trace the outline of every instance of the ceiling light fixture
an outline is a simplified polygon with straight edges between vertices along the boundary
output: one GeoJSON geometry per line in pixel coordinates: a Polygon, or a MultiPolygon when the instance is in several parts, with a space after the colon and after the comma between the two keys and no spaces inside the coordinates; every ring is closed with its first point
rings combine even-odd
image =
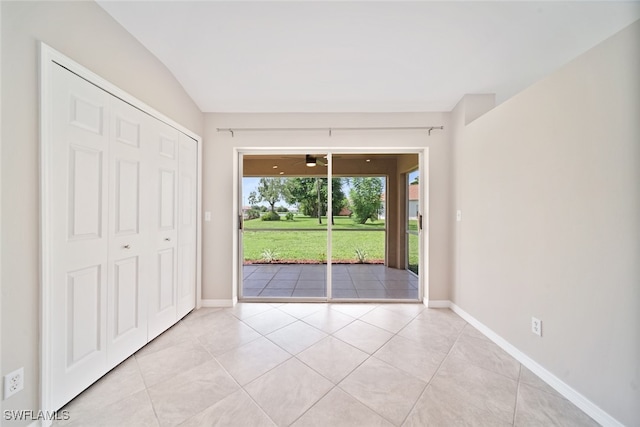
{"type": "Polygon", "coordinates": [[[369,159],[364,160],[368,163],[372,161],[369,159]]]}
{"type": "Polygon", "coordinates": [[[283,175],[284,175],[285,172],[282,171],[278,174],[283,175]]]}
{"type": "Polygon", "coordinates": [[[307,167],[314,167],[317,165],[317,161],[316,158],[310,155],[306,155],[305,161],[307,167]]]}
{"type": "Polygon", "coordinates": [[[277,169],[278,167],[278,165],[276,165],[272,166],[273,169],[277,169]]]}

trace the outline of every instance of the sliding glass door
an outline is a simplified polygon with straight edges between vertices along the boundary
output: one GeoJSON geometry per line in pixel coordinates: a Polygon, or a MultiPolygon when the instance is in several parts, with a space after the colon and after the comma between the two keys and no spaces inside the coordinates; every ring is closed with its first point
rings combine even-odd
{"type": "Polygon", "coordinates": [[[311,151],[303,154],[279,154],[247,153],[242,156],[239,196],[241,217],[239,234],[241,267],[238,295],[241,300],[367,301],[372,300],[416,301],[419,297],[417,260],[420,235],[416,229],[417,219],[409,212],[407,178],[419,163],[419,153],[334,153],[311,151]]]}

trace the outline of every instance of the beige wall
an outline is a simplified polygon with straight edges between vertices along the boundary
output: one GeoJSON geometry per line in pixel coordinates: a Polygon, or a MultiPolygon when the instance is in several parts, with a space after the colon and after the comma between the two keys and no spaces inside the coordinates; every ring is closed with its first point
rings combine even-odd
{"type": "Polygon", "coordinates": [[[431,268],[429,272],[430,298],[438,300],[449,299],[449,292],[452,261],[449,257],[450,200],[451,195],[449,169],[451,150],[447,130],[449,114],[435,113],[414,113],[408,114],[205,114],[203,207],[205,211],[212,211],[217,221],[205,222],[203,226],[203,299],[232,299],[231,281],[234,267],[231,249],[235,220],[229,208],[233,203],[233,147],[357,147],[365,150],[370,147],[404,147],[429,148],[429,170],[430,238],[431,268]],[[218,133],[216,128],[260,127],[349,127],[426,126],[436,126],[445,125],[445,131],[435,130],[430,137],[425,131],[402,131],[334,132],[330,138],[327,132],[287,132],[283,133],[265,132],[235,133],[235,138],[226,132],[218,133]]]}
{"type": "Polygon", "coordinates": [[[452,120],[457,123],[455,153],[457,205],[462,211],[462,222],[456,224],[457,237],[456,275],[452,301],[625,425],[640,425],[640,20],[630,27],[591,50],[542,81],[465,126],[458,111],[452,120]],[[532,315],[543,321],[543,338],[539,338],[529,331],[532,315]]]}
{"type": "Polygon", "coordinates": [[[202,134],[203,115],[166,68],[94,2],[13,2],[1,1],[2,11],[2,216],[2,292],[2,375],[22,366],[25,366],[25,389],[2,403],[4,409],[37,409],[39,400],[39,345],[39,284],[38,243],[39,231],[38,66],[37,41],[41,40],[198,134],[202,134]]]}

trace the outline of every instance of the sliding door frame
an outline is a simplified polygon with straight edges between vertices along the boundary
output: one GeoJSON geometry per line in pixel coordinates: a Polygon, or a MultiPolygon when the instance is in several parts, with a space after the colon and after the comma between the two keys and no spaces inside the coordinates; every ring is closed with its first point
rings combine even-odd
{"type": "MultiPolygon", "coordinates": [[[[234,304],[241,300],[247,302],[282,302],[284,298],[258,297],[243,298],[242,294],[243,276],[242,272],[244,260],[242,254],[241,227],[243,215],[242,208],[243,155],[299,155],[311,152],[321,152],[327,154],[327,175],[328,185],[327,194],[332,194],[332,185],[331,181],[333,169],[332,158],[334,154],[346,155],[351,154],[418,154],[420,175],[424,182],[420,187],[419,209],[423,219],[419,242],[419,261],[421,268],[418,275],[418,300],[359,299],[353,299],[341,298],[336,300],[332,298],[332,226],[327,226],[327,236],[326,297],[287,297],[286,300],[292,302],[420,302],[427,303],[429,291],[429,266],[428,262],[429,220],[428,192],[429,182],[428,157],[429,153],[428,147],[383,147],[369,148],[349,147],[339,148],[323,146],[287,147],[249,147],[238,146],[233,148],[233,170],[234,174],[233,185],[233,225],[235,229],[232,241],[233,264],[235,267],[232,274],[232,294],[234,304]]],[[[331,196],[328,198],[327,212],[331,212],[332,206],[331,196]]]]}

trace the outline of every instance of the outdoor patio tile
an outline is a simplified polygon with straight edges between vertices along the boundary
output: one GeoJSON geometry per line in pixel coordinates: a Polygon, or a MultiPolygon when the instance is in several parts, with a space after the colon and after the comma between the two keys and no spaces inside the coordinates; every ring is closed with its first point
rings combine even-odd
{"type": "Polygon", "coordinates": [[[386,290],[382,289],[357,289],[357,292],[360,298],[367,299],[365,298],[374,299],[386,299],[388,298],[388,294],[386,290]]]}
{"type": "Polygon", "coordinates": [[[262,273],[273,273],[278,271],[282,268],[281,267],[280,265],[264,265],[256,264],[255,267],[257,267],[257,271],[261,272],[262,273]]]}
{"type": "Polygon", "coordinates": [[[302,272],[298,278],[299,281],[319,281],[325,284],[326,280],[326,275],[322,273],[306,272],[302,272]]]}
{"type": "Polygon", "coordinates": [[[350,276],[353,281],[376,281],[379,279],[378,278],[375,274],[371,273],[350,273],[350,276]]]}
{"type": "Polygon", "coordinates": [[[387,299],[418,299],[419,293],[417,289],[406,290],[398,289],[394,289],[390,290],[387,290],[387,299]]]}
{"type": "Polygon", "coordinates": [[[299,278],[300,274],[299,272],[282,272],[282,271],[277,273],[273,276],[273,280],[296,280],[299,278]]]}
{"type": "Polygon", "coordinates": [[[293,288],[288,288],[284,289],[278,288],[269,288],[267,287],[260,292],[258,296],[263,297],[291,297],[293,292],[293,288]]]}
{"type": "Polygon", "coordinates": [[[350,280],[332,280],[332,285],[333,289],[345,289],[354,290],[355,288],[352,281],[350,280]]]}
{"type": "Polygon", "coordinates": [[[280,280],[276,278],[275,278],[269,282],[266,287],[266,289],[276,288],[279,289],[291,289],[291,290],[296,287],[297,280],[280,280]]]}
{"type": "Polygon", "coordinates": [[[354,286],[357,290],[364,289],[381,290],[385,290],[385,288],[383,287],[381,282],[377,280],[353,280],[354,286]]]}
{"type": "Polygon", "coordinates": [[[307,280],[299,279],[296,285],[296,289],[324,289],[326,286],[326,282],[322,280],[307,280]]]}
{"type": "Polygon", "coordinates": [[[266,287],[269,281],[269,279],[261,279],[257,280],[247,279],[243,281],[243,288],[246,289],[259,289],[266,287]]]}
{"type": "Polygon", "coordinates": [[[333,298],[355,299],[357,299],[358,295],[354,288],[353,290],[347,289],[334,289],[333,291],[332,289],[332,294],[333,298]]]}
{"type": "Polygon", "coordinates": [[[405,290],[414,289],[411,284],[411,283],[407,281],[389,280],[381,280],[382,283],[385,288],[390,290],[392,289],[396,289],[405,290]]]}
{"type": "Polygon", "coordinates": [[[267,280],[271,280],[274,276],[277,273],[271,272],[261,272],[257,271],[252,274],[250,280],[260,280],[264,279],[267,280]]]}
{"type": "Polygon", "coordinates": [[[251,297],[258,296],[262,290],[263,288],[250,288],[246,289],[243,289],[243,296],[246,297],[251,297]]]}
{"type": "Polygon", "coordinates": [[[326,292],[324,288],[322,289],[315,289],[311,288],[307,289],[303,288],[295,288],[292,295],[294,297],[324,297],[326,296],[326,292]]]}

